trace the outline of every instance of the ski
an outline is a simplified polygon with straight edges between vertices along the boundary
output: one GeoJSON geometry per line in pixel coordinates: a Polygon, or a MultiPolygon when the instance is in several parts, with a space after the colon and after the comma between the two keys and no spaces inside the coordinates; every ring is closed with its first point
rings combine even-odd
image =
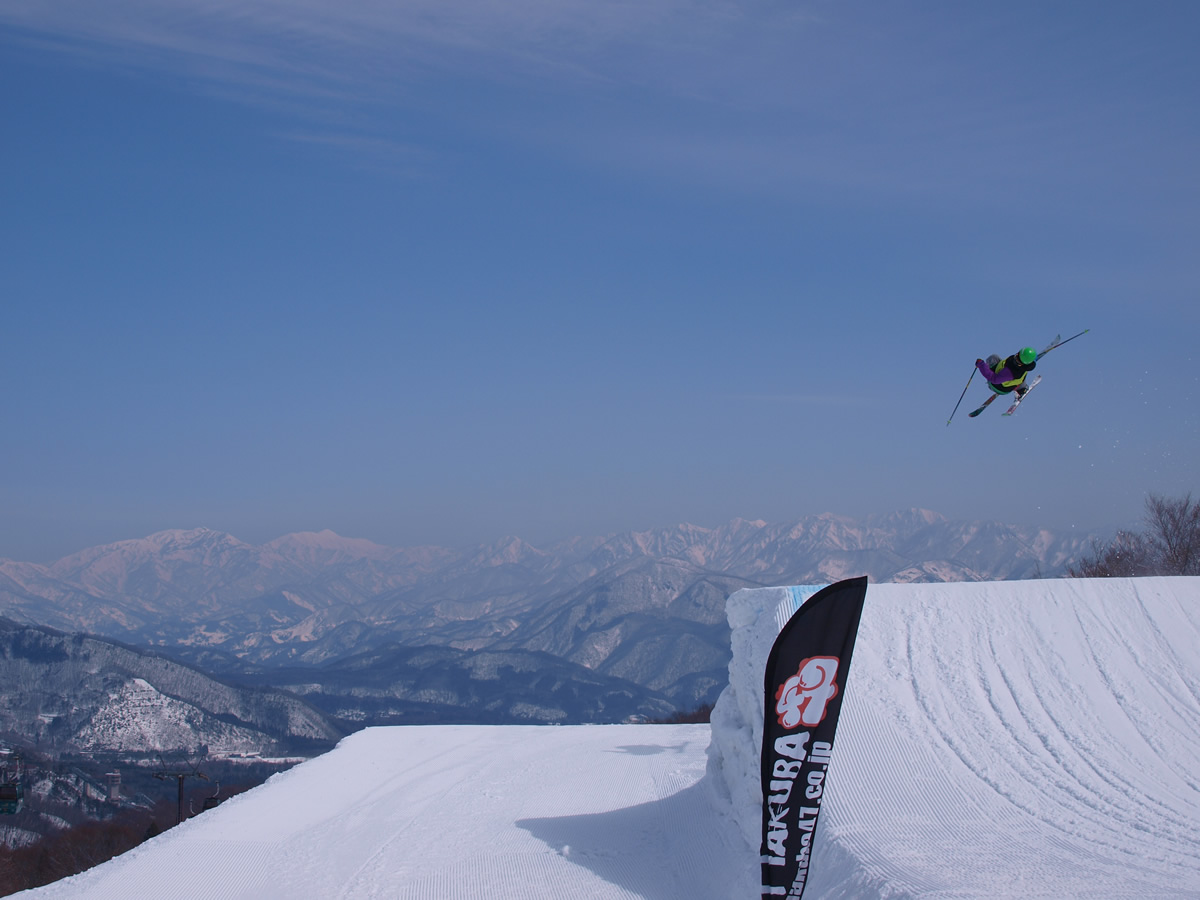
{"type": "Polygon", "coordinates": [[[1002,415],[1007,416],[1011,416],[1022,402],[1025,396],[1042,381],[1040,375],[1033,380],[1023,392],[1020,392],[1013,403],[1002,415]]]}
{"type": "Polygon", "coordinates": [[[985,400],[981,406],[969,413],[969,417],[975,417],[979,415],[1000,395],[993,393],[985,400]]]}

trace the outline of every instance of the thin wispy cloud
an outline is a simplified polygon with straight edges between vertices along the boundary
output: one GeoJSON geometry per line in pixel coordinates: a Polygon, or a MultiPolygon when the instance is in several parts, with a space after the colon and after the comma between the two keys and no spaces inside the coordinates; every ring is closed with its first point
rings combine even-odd
{"type": "Polygon", "coordinates": [[[714,400],[725,403],[741,405],[757,405],[775,407],[830,407],[838,409],[877,406],[880,402],[879,396],[872,395],[828,392],[755,392],[749,393],[723,392],[715,395],[714,400]]]}
{"type": "Polygon", "coordinates": [[[422,177],[434,166],[434,155],[427,149],[417,144],[404,142],[388,138],[345,131],[293,131],[276,133],[280,139],[303,144],[354,160],[357,165],[374,170],[382,174],[409,179],[422,177]]]}
{"type": "MultiPolygon", "coordinates": [[[[1120,100],[1121,72],[1159,65],[1153,40],[1135,31],[1118,47],[1089,38],[1089,23],[1063,21],[1020,39],[1021,48],[986,15],[953,25],[930,16],[844,4],[718,0],[512,0],[429,0],[336,2],[332,0],[127,0],[0,1],[0,23],[23,39],[79,56],[169,72],[243,103],[261,104],[313,127],[404,142],[411,136],[389,133],[390,109],[429,112],[493,140],[534,144],[559,155],[690,179],[718,178],[738,190],[823,184],[854,191],[929,192],[1007,202],[1017,182],[1041,190],[1103,177],[1146,125],[1192,115],[1169,103],[1157,112],[1120,100]],[[1012,68],[1013,52],[1036,52],[1038,65],[1012,68]]],[[[1140,178],[1183,165],[1160,142],[1141,140],[1131,150],[1148,161],[1140,178]]]]}
{"type": "Polygon", "coordinates": [[[588,132],[574,127],[581,91],[603,109],[592,118],[604,132],[639,131],[640,125],[628,107],[652,106],[672,117],[681,103],[736,108],[770,105],[787,96],[794,51],[788,40],[812,26],[802,4],[742,4],[720,0],[646,0],[596,3],[585,0],[528,0],[503,4],[481,0],[338,3],[327,0],[265,0],[251,4],[196,0],[112,0],[101,5],[77,0],[51,4],[0,0],[0,21],[16,38],[89,61],[145,68],[191,79],[196,88],[257,105],[336,131],[383,130],[381,108],[430,110],[508,139],[545,133],[549,145],[574,142],[579,153],[591,142],[588,132]]]}
{"type": "MultiPolygon", "coordinates": [[[[678,63],[686,56],[709,58],[734,35],[758,27],[737,3],[698,2],[519,2],[500,4],[471,0],[450,3],[421,0],[399,4],[264,0],[251,5],[220,2],[155,2],[151,0],[118,0],[100,5],[85,2],[33,3],[0,1],[0,21],[40,36],[53,36],[72,43],[74,52],[109,50],[125,54],[142,54],[144,64],[208,69],[214,77],[234,77],[241,71],[272,70],[295,76],[338,78],[416,77],[422,69],[472,70],[495,76],[501,66],[518,75],[573,74],[579,78],[653,80],[654,71],[678,70],[678,63]]],[[[777,16],[764,23],[777,28],[777,16]]]]}

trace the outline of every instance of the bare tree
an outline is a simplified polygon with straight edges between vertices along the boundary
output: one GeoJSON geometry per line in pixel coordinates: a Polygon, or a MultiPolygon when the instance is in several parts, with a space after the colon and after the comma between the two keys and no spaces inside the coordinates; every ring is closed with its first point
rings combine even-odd
{"type": "Polygon", "coordinates": [[[1145,534],[1121,531],[1108,543],[1093,541],[1091,551],[1067,570],[1072,577],[1132,577],[1148,575],[1200,575],[1200,502],[1194,502],[1190,493],[1182,498],[1172,499],[1153,494],[1147,496],[1144,520],[1146,530],[1145,534]]]}
{"type": "Polygon", "coordinates": [[[1091,578],[1106,577],[1134,577],[1155,574],[1154,554],[1146,539],[1140,534],[1121,531],[1107,544],[1093,539],[1091,553],[1081,558],[1077,565],[1067,568],[1071,577],[1091,578]]]}
{"type": "Polygon", "coordinates": [[[1167,575],[1200,575],[1200,503],[1194,502],[1190,492],[1182,498],[1172,499],[1153,494],[1147,498],[1145,520],[1148,527],[1147,539],[1155,557],[1159,573],[1167,575]]]}

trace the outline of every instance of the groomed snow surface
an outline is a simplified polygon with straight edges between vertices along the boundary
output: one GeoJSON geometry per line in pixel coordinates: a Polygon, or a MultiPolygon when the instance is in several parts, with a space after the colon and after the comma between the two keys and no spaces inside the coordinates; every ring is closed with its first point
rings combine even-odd
{"type": "MultiPolygon", "coordinates": [[[[1200,898],[1200,578],[870,586],[849,674],[806,898],[1200,898]]],[[[367,729],[344,740],[336,750],[274,778],[105,865],[27,895],[56,898],[362,898],[758,898],[759,762],[763,668],[774,634],[812,588],[741,591],[728,602],[734,649],[729,682],[709,726],[423,727],[367,729]]]]}

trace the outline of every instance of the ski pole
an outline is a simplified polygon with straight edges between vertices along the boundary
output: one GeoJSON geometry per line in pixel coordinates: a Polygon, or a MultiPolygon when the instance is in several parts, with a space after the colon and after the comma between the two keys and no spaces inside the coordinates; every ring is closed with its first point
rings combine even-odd
{"type": "Polygon", "coordinates": [[[977,369],[973,368],[967,383],[958,401],[955,406],[950,418],[947,421],[947,427],[950,424],[954,414],[956,414],[957,410],[961,404],[962,399],[964,398],[967,391],[977,369]]]}
{"type": "Polygon", "coordinates": [[[1091,329],[1083,329],[1085,330],[1055,344],[1039,355],[1039,358],[1052,350],[1057,348],[1072,340],[1089,332],[1091,329]]]}

